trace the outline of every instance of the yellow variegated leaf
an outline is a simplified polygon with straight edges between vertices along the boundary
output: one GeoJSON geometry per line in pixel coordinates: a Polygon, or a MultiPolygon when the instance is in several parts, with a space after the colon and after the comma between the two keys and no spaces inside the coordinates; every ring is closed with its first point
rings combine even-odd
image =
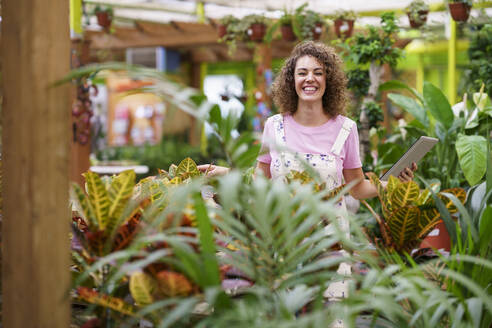
{"type": "Polygon", "coordinates": [[[130,278],[129,287],[131,294],[137,305],[141,306],[151,304],[154,300],[154,295],[158,287],[156,281],[149,275],[143,272],[137,272],[132,274],[130,278]]]}
{"type": "Polygon", "coordinates": [[[179,177],[183,180],[188,178],[190,177],[199,176],[200,174],[196,164],[191,158],[187,157],[178,165],[175,176],[179,177]]]}
{"type": "Polygon", "coordinates": [[[170,176],[168,172],[162,169],[159,169],[158,167],[158,173],[160,178],[166,178],[170,179],[170,176]]]}
{"type": "Polygon", "coordinates": [[[391,195],[396,188],[402,183],[399,179],[393,176],[390,176],[388,180],[387,186],[386,189],[388,194],[391,195]]]}
{"type": "Polygon", "coordinates": [[[433,200],[431,190],[433,191],[434,193],[438,193],[440,188],[440,184],[438,183],[432,183],[430,186],[431,189],[430,191],[427,187],[424,191],[422,191],[419,197],[416,201],[416,205],[420,206],[425,204],[429,204],[433,200]]]}
{"type": "Polygon", "coordinates": [[[71,195],[72,201],[76,209],[79,214],[84,220],[88,225],[90,230],[97,230],[98,224],[94,211],[90,202],[88,198],[78,184],[74,183],[73,182],[71,190],[71,195]]]}
{"type": "Polygon", "coordinates": [[[88,193],[90,202],[94,211],[98,224],[99,230],[104,230],[108,221],[108,217],[109,213],[110,203],[108,194],[104,184],[96,173],[89,171],[83,174],[86,180],[87,188],[88,193]]]}
{"type": "Polygon", "coordinates": [[[109,188],[108,193],[109,198],[110,202],[110,206],[108,216],[109,217],[108,222],[106,228],[107,231],[112,231],[115,225],[122,214],[128,202],[132,195],[133,189],[135,185],[135,180],[136,176],[134,170],[126,170],[128,171],[121,172],[118,176],[114,177],[109,188]]]}
{"type": "Polygon", "coordinates": [[[460,188],[449,188],[451,189],[446,189],[441,191],[438,196],[445,204],[450,213],[456,213],[458,210],[456,206],[454,204],[450,199],[443,195],[440,194],[443,193],[447,193],[455,195],[462,204],[464,204],[466,200],[466,193],[464,189],[460,188]]]}
{"type": "MultiPolygon", "coordinates": [[[[401,207],[405,207],[405,206],[414,204],[415,200],[417,200],[420,194],[420,189],[416,182],[411,181],[409,182],[399,182],[394,188],[391,192],[388,189],[389,196],[391,203],[392,209],[395,210],[401,207]]],[[[387,187],[389,189],[389,182],[387,187]]]]}
{"type": "Polygon", "coordinates": [[[179,177],[174,177],[173,179],[168,182],[168,184],[173,185],[178,185],[182,183],[183,182],[181,178],[179,177]]]}
{"type": "Polygon", "coordinates": [[[419,221],[420,211],[418,207],[414,206],[407,206],[396,209],[388,219],[387,223],[389,227],[391,236],[396,250],[400,250],[404,249],[412,242],[416,240],[418,221],[419,221]]]}
{"type": "Polygon", "coordinates": [[[171,164],[168,171],[168,174],[171,180],[173,178],[177,175],[176,174],[178,168],[175,164],[171,164]]]}
{"type": "Polygon", "coordinates": [[[193,290],[193,286],[189,280],[183,274],[175,272],[169,271],[160,271],[156,276],[156,280],[157,280],[160,291],[165,295],[169,297],[184,296],[190,295],[193,290]]]}
{"type": "Polygon", "coordinates": [[[295,181],[299,181],[303,184],[308,183],[313,181],[313,179],[306,170],[301,172],[296,170],[291,170],[287,175],[286,177],[289,182],[295,181]]]}
{"type": "Polygon", "coordinates": [[[100,294],[98,292],[86,287],[78,287],[77,290],[80,298],[86,302],[106,307],[124,314],[132,316],[135,315],[136,312],[133,306],[125,302],[123,299],[107,295],[100,294]]]}
{"type": "Polygon", "coordinates": [[[419,220],[418,229],[418,234],[417,238],[421,239],[425,237],[435,226],[440,220],[441,216],[439,212],[435,207],[425,209],[421,209],[421,212],[419,220]]]}

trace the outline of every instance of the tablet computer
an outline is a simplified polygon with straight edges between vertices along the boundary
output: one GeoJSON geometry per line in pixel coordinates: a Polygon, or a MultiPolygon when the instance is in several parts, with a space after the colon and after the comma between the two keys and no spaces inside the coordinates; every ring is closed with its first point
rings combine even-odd
{"type": "Polygon", "coordinates": [[[421,136],[403,155],[389,170],[380,177],[380,180],[387,181],[391,175],[396,177],[407,167],[411,167],[411,165],[414,161],[416,163],[423,158],[425,154],[431,150],[438,141],[438,139],[426,136],[421,136]]]}

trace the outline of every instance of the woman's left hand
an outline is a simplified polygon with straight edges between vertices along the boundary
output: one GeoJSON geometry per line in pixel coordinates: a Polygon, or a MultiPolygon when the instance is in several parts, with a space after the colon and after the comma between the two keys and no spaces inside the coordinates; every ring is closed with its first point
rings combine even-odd
{"type": "Polygon", "coordinates": [[[414,162],[413,162],[411,167],[408,167],[403,170],[398,176],[399,179],[403,182],[408,182],[413,180],[414,178],[414,173],[417,169],[418,168],[416,163],[414,162]]]}

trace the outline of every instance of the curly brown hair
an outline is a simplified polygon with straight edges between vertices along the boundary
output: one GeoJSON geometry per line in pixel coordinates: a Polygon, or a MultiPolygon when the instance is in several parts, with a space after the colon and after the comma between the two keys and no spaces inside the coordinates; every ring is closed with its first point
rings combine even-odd
{"type": "Polygon", "coordinates": [[[335,117],[339,114],[345,114],[345,107],[347,99],[347,78],[342,68],[342,61],[333,48],[319,42],[305,41],[296,45],[289,57],[285,61],[280,73],[277,76],[272,86],[272,92],[273,100],[281,113],[288,113],[292,114],[296,112],[298,103],[298,96],[295,89],[294,71],[298,59],[304,56],[313,56],[319,63],[323,65],[326,71],[326,89],[322,99],[322,104],[324,112],[331,117],[335,117]]]}

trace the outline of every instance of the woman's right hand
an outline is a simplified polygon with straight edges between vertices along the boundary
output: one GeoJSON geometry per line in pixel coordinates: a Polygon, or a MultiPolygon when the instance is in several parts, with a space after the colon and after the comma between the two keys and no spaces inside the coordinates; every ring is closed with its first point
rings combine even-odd
{"type": "Polygon", "coordinates": [[[206,164],[202,165],[198,165],[198,170],[203,173],[205,173],[206,176],[211,177],[216,176],[220,176],[224,175],[228,173],[230,169],[226,167],[209,164],[206,164]]]}

